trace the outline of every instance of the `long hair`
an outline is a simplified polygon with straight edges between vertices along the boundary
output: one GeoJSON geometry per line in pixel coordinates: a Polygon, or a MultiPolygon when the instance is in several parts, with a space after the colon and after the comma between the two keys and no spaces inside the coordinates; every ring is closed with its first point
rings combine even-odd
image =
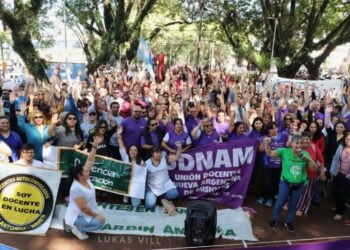
{"type": "Polygon", "coordinates": [[[314,143],[318,141],[321,137],[324,137],[322,131],[321,127],[315,122],[313,121],[309,123],[308,127],[308,131],[310,131],[310,128],[311,124],[315,124],[317,128],[315,133],[314,134],[312,138],[312,140],[314,143]]]}
{"type": "Polygon", "coordinates": [[[64,120],[63,125],[65,128],[65,132],[67,136],[70,132],[71,132],[67,122],[68,117],[70,116],[74,116],[76,119],[76,123],[74,128],[74,132],[76,136],[82,140],[84,139],[83,133],[80,127],[79,119],[78,118],[76,114],[72,112],[70,112],[65,116],[64,120]]]}
{"type": "Polygon", "coordinates": [[[130,152],[131,147],[133,147],[133,146],[136,147],[137,151],[136,162],[136,164],[141,165],[143,163],[142,158],[140,153],[140,149],[135,145],[133,145],[131,146],[130,146],[127,152],[129,158],[129,162],[131,163],[131,159],[130,152]]]}
{"type": "Polygon", "coordinates": [[[255,127],[255,123],[256,121],[260,121],[262,124],[263,125],[261,131],[259,132],[263,132],[264,128],[263,119],[261,117],[257,117],[253,120],[252,125],[252,129],[255,131],[257,131],[255,127]]]}
{"type": "Polygon", "coordinates": [[[100,128],[103,124],[106,126],[106,131],[105,129],[106,133],[103,135],[106,136],[107,132],[108,126],[107,121],[106,121],[103,119],[100,120],[98,120],[96,124],[93,132],[92,135],[95,136],[97,135],[100,128]]]}

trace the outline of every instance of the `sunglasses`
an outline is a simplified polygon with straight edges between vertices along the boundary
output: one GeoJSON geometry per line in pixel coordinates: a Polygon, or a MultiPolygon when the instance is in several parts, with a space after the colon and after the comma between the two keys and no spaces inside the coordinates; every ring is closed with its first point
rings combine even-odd
{"type": "Polygon", "coordinates": [[[157,126],[158,124],[159,123],[154,123],[149,125],[151,126],[154,127],[152,126],[157,126]]]}
{"type": "Polygon", "coordinates": [[[4,92],[1,94],[5,95],[9,95],[9,92],[4,92]]]}
{"type": "Polygon", "coordinates": [[[45,94],[41,93],[36,94],[39,96],[45,96],[43,95],[45,94]]]}
{"type": "Polygon", "coordinates": [[[207,124],[209,125],[204,125],[204,127],[213,127],[213,124],[207,124]]]}
{"type": "Polygon", "coordinates": [[[76,118],[74,117],[71,117],[67,118],[67,120],[76,120],[76,118]]]}
{"type": "Polygon", "coordinates": [[[79,94],[82,96],[87,96],[87,94],[79,94]]]}
{"type": "Polygon", "coordinates": [[[93,112],[88,115],[90,116],[96,116],[96,113],[93,112]]]}
{"type": "Polygon", "coordinates": [[[101,126],[100,129],[106,129],[106,126],[101,126]]]}
{"type": "Polygon", "coordinates": [[[34,120],[35,119],[43,118],[43,116],[34,116],[34,120]]]}

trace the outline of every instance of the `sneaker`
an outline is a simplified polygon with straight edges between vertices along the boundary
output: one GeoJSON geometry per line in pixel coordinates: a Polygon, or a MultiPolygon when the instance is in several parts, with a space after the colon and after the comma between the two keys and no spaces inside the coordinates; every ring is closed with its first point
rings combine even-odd
{"type": "Polygon", "coordinates": [[[302,216],[303,214],[303,212],[299,210],[297,211],[296,212],[296,216],[302,216]]]}
{"type": "Polygon", "coordinates": [[[89,238],[90,237],[86,234],[82,232],[75,226],[72,228],[72,232],[78,239],[83,240],[85,240],[89,238]]]}
{"type": "Polygon", "coordinates": [[[274,220],[270,220],[269,224],[269,228],[272,230],[275,230],[278,224],[278,222],[274,220]]]}
{"type": "Polygon", "coordinates": [[[332,218],[335,220],[341,220],[342,219],[342,215],[338,214],[337,214],[332,218]]]}
{"type": "Polygon", "coordinates": [[[66,224],[66,222],[64,218],[63,221],[64,231],[67,233],[71,233],[72,231],[72,227],[66,224]]]}
{"type": "Polygon", "coordinates": [[[271,230],[275,230],[278,224],[277,221],[276,221],[272,219],[271,221],[270,219],[270,223],[269,221],[268,225],[271,230]]]}
{"type": "Polygon", "coordinates": [[[266,206],[271,208],[273,206],[273,202],[272,199],[270,199],[265,203],[265,207],[266,206]]]}
{"type": "Polygon", "coordinates": [[[124,196],[123,199],[123,203],[128,203],[129,201],[129,200],[128,196],[124,196]]]}
{"type": "Polygon", "coordinates": [[[285,222],[284,225],[288,232],[295,232],[293,223],[289,223],[285,222]]]}
{"type": "Polygon", "coordinates": [[[262,197],[260,197],[257,201],[258,204],[263,205],[265,204],[265,199],[262,197]]]}

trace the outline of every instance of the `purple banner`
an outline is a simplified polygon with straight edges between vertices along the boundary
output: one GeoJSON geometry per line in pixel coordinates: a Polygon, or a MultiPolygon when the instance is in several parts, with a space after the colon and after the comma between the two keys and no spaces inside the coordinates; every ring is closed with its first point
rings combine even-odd
{"type": "Polygon", "coordinates": [[[187,197],[190,199],[197,199],[202,198],[227,205],[234,208],[240,207],[244,199],[248,186],[251,174],[254,166],[257,144],[257,140],[246,140],[242,141],[237,141],[222,143],[215,143],[193,149],[185,153],[183,153],[181,159],[174,163],[169,170],[170,176],[177,187],[180,197],[187,197]]]}

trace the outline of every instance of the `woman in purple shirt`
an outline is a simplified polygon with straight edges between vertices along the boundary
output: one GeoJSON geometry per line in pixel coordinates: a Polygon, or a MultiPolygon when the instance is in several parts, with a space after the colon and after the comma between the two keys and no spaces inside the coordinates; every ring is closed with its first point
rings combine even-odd
{"type": "Polygon", "coordinates": [[[188,133],[184,132],[184,128],[183,121],[179,118],[177,118],[173,120],[174,126],[174,131],[168,131],[163,139],[162,143],[162,147],[168,152],[174,154],[176,153],[177,145],[176,147],[176,142],[181,142],[182,146],[182,152],[184,152],[190,148],[192,143],[192,142],[188,133]]]}
{"type": "MultiPolygon", "coordinates": [[[[260,197],[257,201],[258,204],[265,205],[269,207],[273,207],[273,200],[278,191],[278,185],[280,180],[281,170],[281,158],[270,158],[265,152],[265,148],[262,142],[259,147],[259,152],[264,152],[263,157],[262,176],[261,174],[262,179],[261,192],[260,197]]],[[[278,133],[278,124],[275,122],[271,122],[266,125],[266,129],[267,135],[260,140],[263,141],[263,138],[267,137],[271,138],[270,145],[271,149],[275,150],[279,148],[287,147],[288,145],[289,133],[285,132],[278,133]]]]}
{"type": "Polygon", "coordinates": [[[197,147],[213,143],[214,142],[221,142],[221,138],[220,136],[215,130],[213,126],[212,120],[209,118],[206,119],[201,121],[199,125],[198,125],[191,131],[192,137],[195,141],[195,143],[196,147],[197,147]]]}
{"type": "Polygon", "coordinates": [[[164,135],[163,131],[160,129],[158,121],[154,118],[149,118],[146,124],[146,128],[142,131],[141,140],[141,144],[142,152],[141,150],[142,159],[146,161],[147,160],[152,157],[151,156],[152,150],[155,146],[160,146],[163,139],[164,135]]]}
{"type": "Polygon", "coordinates": [[[245,132],[246,131],[246,127],[244,122],[238,121],[239,122],[235,122],[234,125],[233,129],[230,128],[229,130],[228,141],[236,141],[249,139],[245,132]]]}

